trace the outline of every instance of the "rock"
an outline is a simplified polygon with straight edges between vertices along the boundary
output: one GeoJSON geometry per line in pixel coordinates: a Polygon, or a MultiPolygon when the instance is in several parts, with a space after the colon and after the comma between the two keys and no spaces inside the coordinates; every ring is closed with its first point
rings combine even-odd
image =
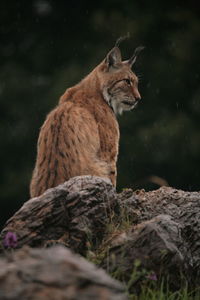
{"type": "Polygon", "coordinates": [[[7,232],[12,232],[16,233],[18,239],[17,248],[27,245],[34,247],[39,247],[57,243],[62,244],[70,248],[79,253],[84,254],[86,249],[86,244],[89,240],[94,246],[100,243],[106,230],[106,226],[110,220],[110,212],[117,203],[115,190],[109,180],[92,176],[79,176],[71,179],[65,183],[47,191],[39,197],[31,199],[25,203],[19,211],[11,218],[7,222],[2,232],[3,239],[7,232]]]}
{"type": "Polygon", "coordinates": [[[199,286],[200,282],[200,192],[186,192],[168,187],[163,187],[157,190],[148,192],[142,190],[133,192],[129,189],[124,191],[117,196],[121,207],[121,219],[127,218],[129,224],[129,228],[121,232],[109,241],[109,249],[101,265],[112,273],[118,269],[122,272],[118,278],[129,282],[132,273],[134,269],[134,262],[139,259],[141,263],[139,270],[143,269],[156,274],[158,279],[166,277],[170,286],[177,289],[182,284],[181,280],[187,280],[190,286],[199,286]]]}
{"type": "Polygon", "coordinates": [[[109,269],[109,272],[114,273],[118,273],[118,279],[126,282],[130,281],[131,276],[136,276],[131,285],[134,287],[137,280],[137,285],[147,277],[147,271],[157,275],[156,276],[159,280],[160,274],[162,277],[170,275],[168,281],[170,287],[179,288],[181,284],[181,281],[177,280],[177,274],[187,274],[187,265],[184,260],[187,255],[186,250],[183,246],[183,240],[181,236],[181,229],[179,224],[173,221],[169,215],[160,215],[148,221],[146,221],[136,226],[132,226],[124,236],[124,232],[112,240],[109,250],[101,266],[106,269],[109,269]],[[135,262],[138,261],[139,263],[137,270],[135,270],[135,262]],[[135,271],[138,275],[133,274],[135,271]],[[141,271],[145,269],[145,273],[141,271]]]}
{"type": "Polygon", "coordinates": [[[103,270],[99,269],[81,257],[72,253],[69,249],[67,249],[62,246],[56,246],[46,249],[32,249],[27,246],[0,259],[0,299],[19,300],[27,299],[32,300],[66,300],[86,300],[90,299],[101,300],[123,300],[127,299],[124,293],[124,286],[106,274],[103,270]]]}

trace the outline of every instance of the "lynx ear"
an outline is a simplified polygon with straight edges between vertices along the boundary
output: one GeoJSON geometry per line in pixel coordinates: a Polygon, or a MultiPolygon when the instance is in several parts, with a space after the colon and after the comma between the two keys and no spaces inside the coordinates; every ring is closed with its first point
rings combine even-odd
{"type": "Polygon", "coordinates": [[[134,52],[133,56],[128,60],[128,65],[129,63],[130,67],[132,67],[136,60],[138,55],[145,47],[141,46],[139,47],[137,47],[134,52]]]}
{"type": "Polygon", "coordinates": [[[118,47],[115,46],[107,55],[105,61],[105,62],[108,66],[109,68],[112,67],[116,68],[121,62],[121,53],[118,47]]]}

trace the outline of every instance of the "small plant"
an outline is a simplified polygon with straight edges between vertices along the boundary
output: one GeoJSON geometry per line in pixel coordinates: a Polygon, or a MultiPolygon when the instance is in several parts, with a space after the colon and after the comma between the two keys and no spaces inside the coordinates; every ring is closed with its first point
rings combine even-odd
{"type": "Polygon", "coordinates": [[[2,242],[2,246],[6,249],[12,249],[17,247],[17,235],[13,232],[7,232],[4,237],[2,242]]]}

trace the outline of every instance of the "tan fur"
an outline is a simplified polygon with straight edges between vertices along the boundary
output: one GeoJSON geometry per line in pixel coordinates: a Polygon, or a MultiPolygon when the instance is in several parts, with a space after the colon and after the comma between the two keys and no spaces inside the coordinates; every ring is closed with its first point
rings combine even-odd
{"type": "Polygon", "coordinates": [[[137,77],[131,70],[130,63],[121,61],[121,55],[119,49],[116,47],[110,51],[105,60],[101,63],[84,79],[78,84],[73,87],[68,89],[60,99],[58,106],[47,116],[46,120],[41,129],[38,142],[36,163],[30,187],[30,192],[32,197],[38,196],[48,189],[66,181],[72,177],[80,175],[93,175],[109,178],[115,187],[117,174],[116,165],[118,153],[119,137],[119,132],[118,123],[116,119],[115,113],[120,113],[124,110],[131,110],[135,105],[136,99],[140,97],[137,87],[137,77]],[[131,81],[130,85],[127,80],[131,81]],[[126,103],[122,103],[125,99],[126,103]]]}

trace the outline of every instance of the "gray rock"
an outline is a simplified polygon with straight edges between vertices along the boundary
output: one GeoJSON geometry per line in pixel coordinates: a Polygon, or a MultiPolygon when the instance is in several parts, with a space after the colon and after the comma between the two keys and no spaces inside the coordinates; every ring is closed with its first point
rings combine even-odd
{"type": "Polygon", "coordinates": [[[123,300],[127,299],[124,293],[124,288],[120,283],[113,279],[103,271],[76,254],[74,254],[69,250],[62,246],[55,246],[47,249],[33,249],[28,247],[24,247],[16,252],[11,253],[5,257],[0,259],[0,299],[5,300],[9,299],[10,300],[46,300],[44,299],[53,300],[86,300],[90,299],[103,300],[123,300]]]}

